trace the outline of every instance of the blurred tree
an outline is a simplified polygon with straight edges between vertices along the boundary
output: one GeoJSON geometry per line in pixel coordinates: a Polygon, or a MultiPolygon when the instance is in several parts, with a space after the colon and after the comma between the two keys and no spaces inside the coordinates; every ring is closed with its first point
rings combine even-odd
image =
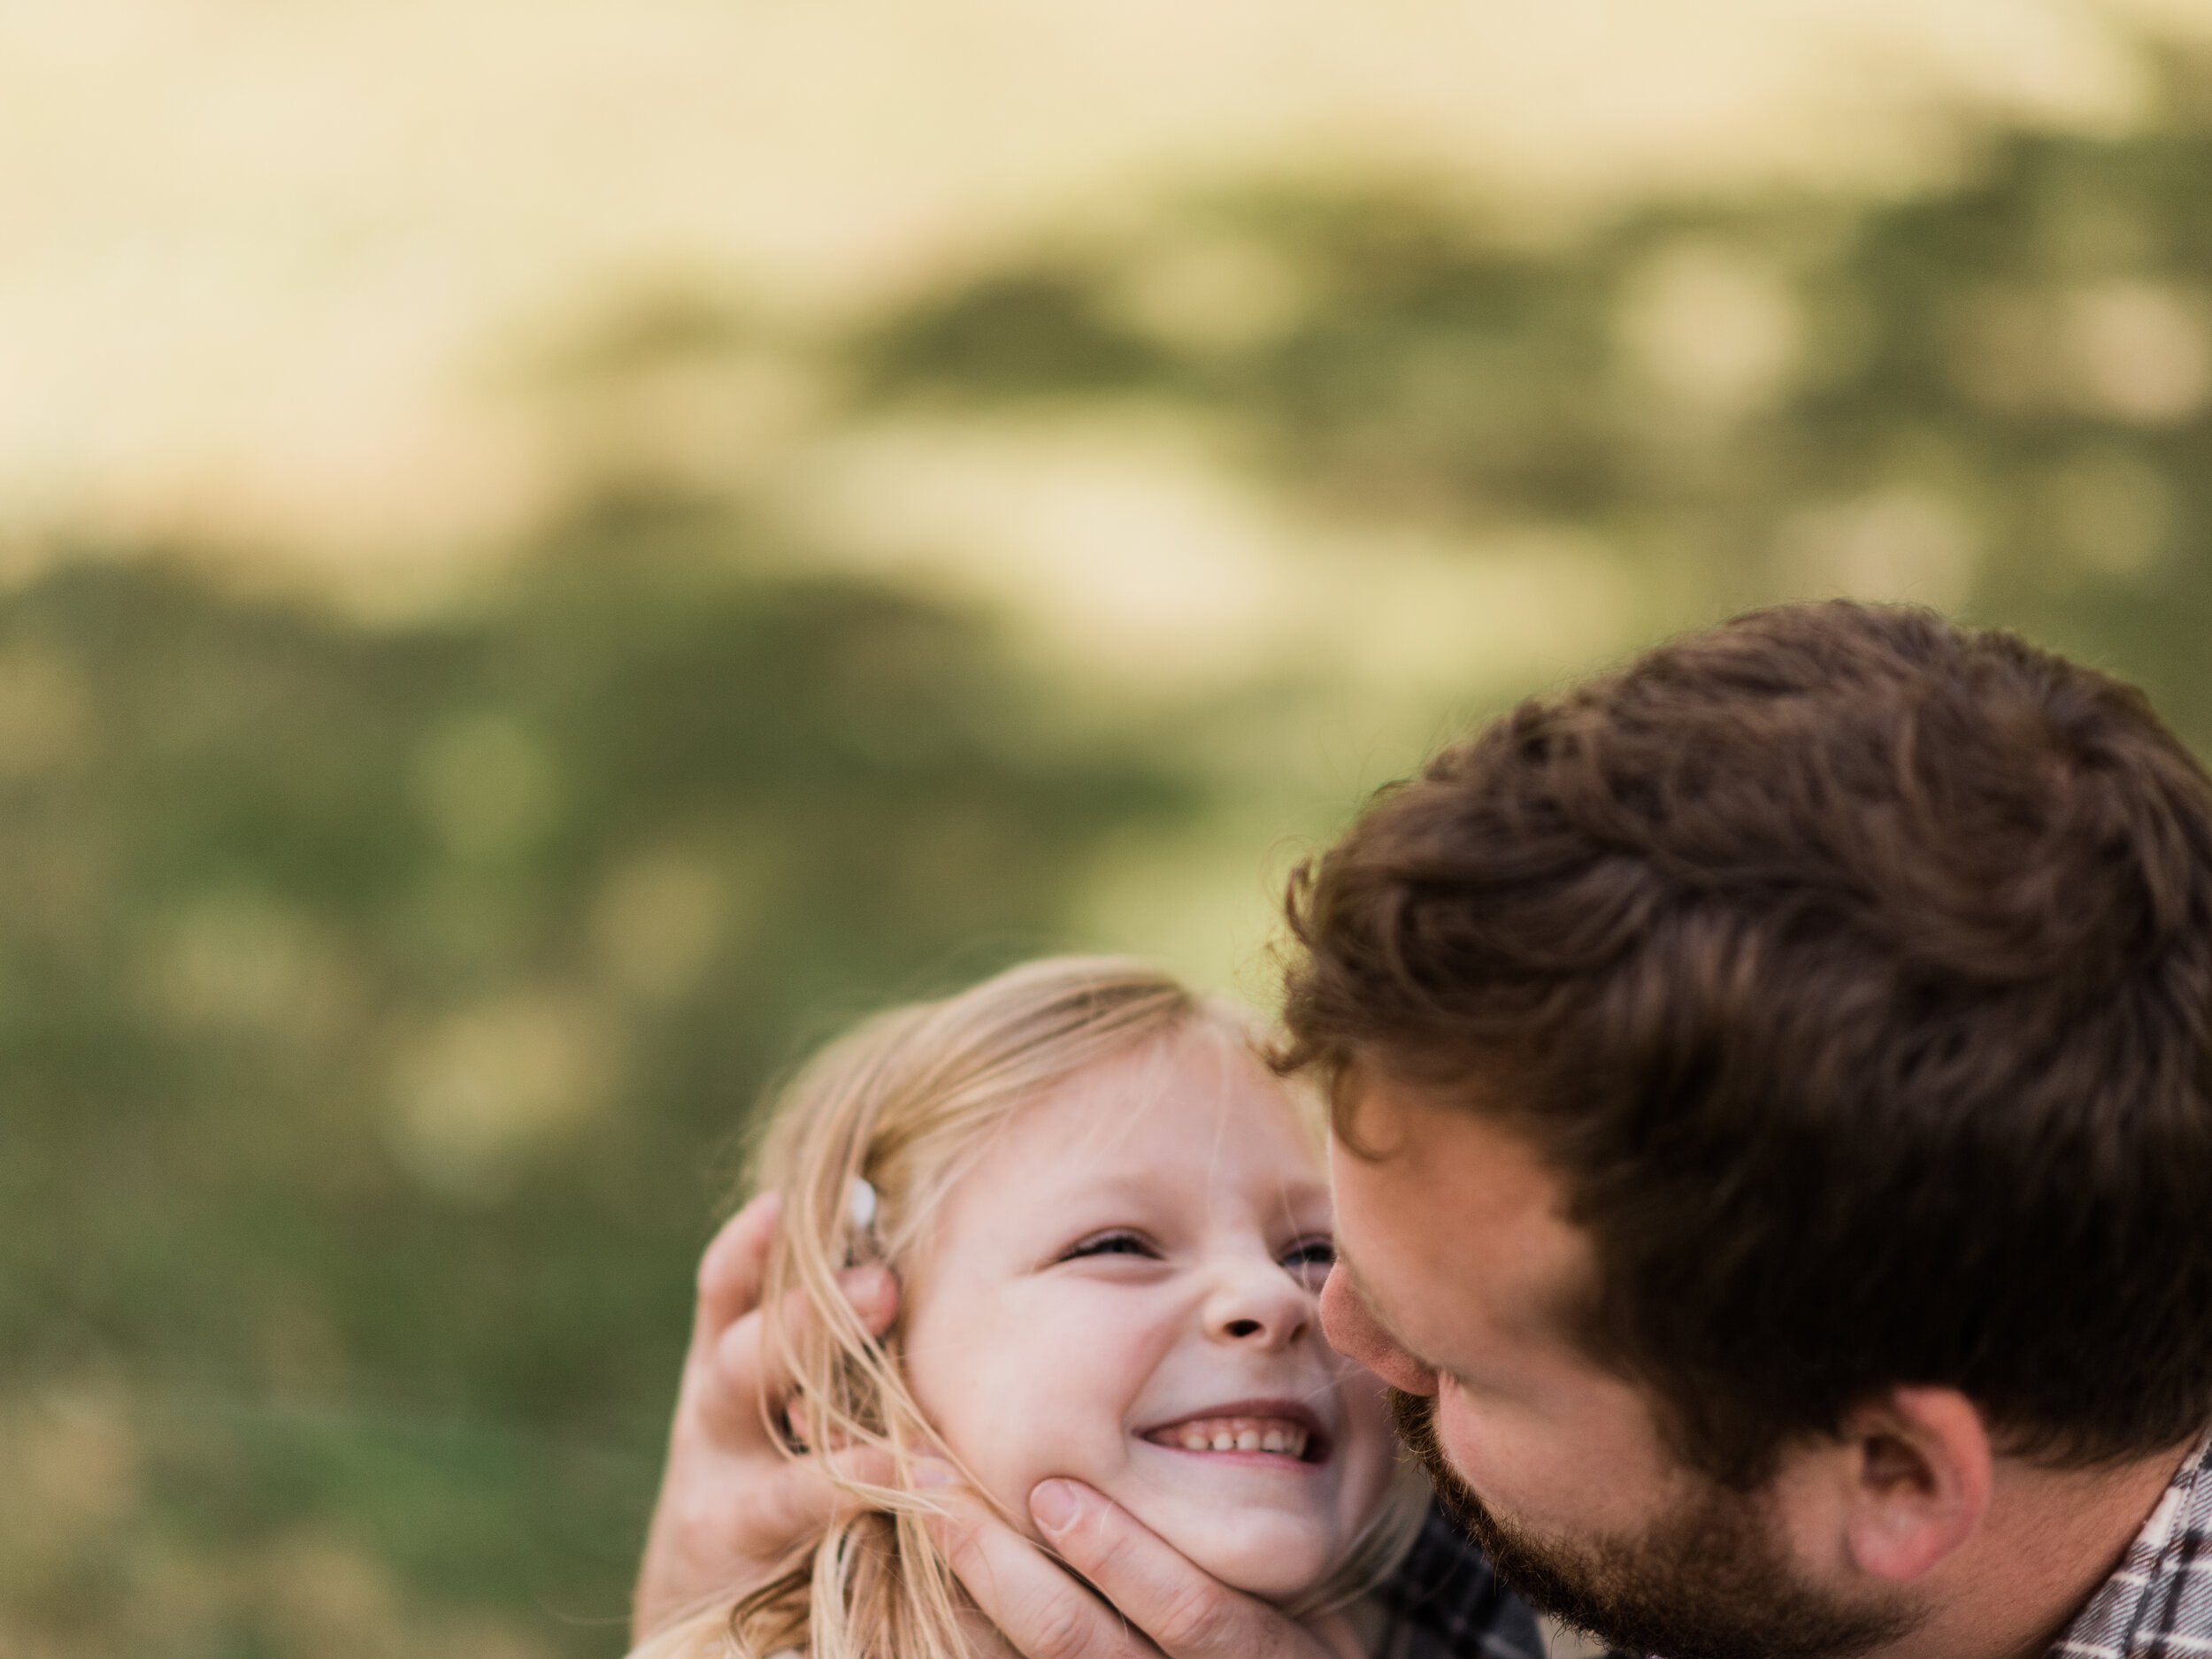
{"type": "Polygon", "coordinates": [[[1315,512],[1467,534],[1513,525],[1574,526],[1627,556],[1651,634],[1779,597],[1841,592],[1915,600],[2013,627],[2134,677],[2197,742],[2211,741],[2212,561],[2203,556],[2212,439],[2212,148],[2200,64],[2170,58],[2166,120],[2125,140],[2000,133],[1957,186],[1894,204],[1809,199],[1655,205],[1565,244],[1540,244],[1418,194],[1317,196],[1282,191],[1202,201],[1124,241],[1043,254],[913,305],[852,343],[853,381],[864,405],[954,410],[1114,396],[1182,407],[1235,434],[1247,465],[1315,512]]]}
{"type": "MultiPolygon", "coordinates": [[[[1187,812],[1193,789],[1139,757],[1055,743],[1051,695],[1007,667],[988,628],[955,611],[845,584],[765,578],[748,566],[743,528],[670,503],[611,503],[555,536],[465,617],[383,630],[233,596],[154,565],[76,562],[0,603],[0,824],[14,878],[0,892],[0,1038],[11,1085],[0,1178],[0,1373],[27,1402],[25,1436],[68,1435],[35,1385],[107,1378],[166,1403],[150,1420],[107,1398],[144,1532],[88,1532],[86,1560],[44,1563],[12,1617],[83,1625],[87,1653],[293,1652],[255,1591],[156,1636],[98,1605],[137,1606],[160,1557],[193,1548],[315,1549],[349,1595],[369,1562],[420,1590],[593,1619],[619,1618],[684,1325],[690,1262],[735,1171],[734,1138],[765,1075],[835,1014],[931,987],[1063,938],[1062,901],[1087,848],[1134,822],[1187,812]]],[[[616,1646],[611,1627],[535,1619],[545,1651],[616,1646]]]]}

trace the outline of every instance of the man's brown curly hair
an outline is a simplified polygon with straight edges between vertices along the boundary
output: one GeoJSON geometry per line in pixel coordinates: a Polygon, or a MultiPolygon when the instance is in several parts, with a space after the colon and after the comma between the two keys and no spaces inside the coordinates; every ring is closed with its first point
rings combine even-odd
{"type": "MultiPolygon", "coordinates": [[[[1286,1067],[1382,1067],[1505,1115],[1550,1161],[1601,1266],[1582,1333],[1594,1356],[1650,1386],[1684,1454],[1725,1481],[1755,1484],[1788,1438],[1831,1430],[1851,1404],[1896,1383],[1956,1386],[2025,1455],[2088,1463],[2171,1446],[2212,1418],[2212,780],[2134,689],[2002,633],[1964,631],[1926,611],[1839,603],[1768,610],[1656,648],[1613,675],[1520,706],[1385,795],[1291,886],[1286,1067]]],[[[1356,1144],[1356,1088],[1339,1091],[1340,1129],[1356,1144]]]]}

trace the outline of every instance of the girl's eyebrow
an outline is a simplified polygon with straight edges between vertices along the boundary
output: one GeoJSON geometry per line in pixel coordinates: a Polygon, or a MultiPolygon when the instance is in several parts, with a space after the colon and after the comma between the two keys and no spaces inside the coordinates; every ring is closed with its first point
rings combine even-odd
{"type": "MultiPolygon", "coordinates": [[[[1164,1195],[1156,1171],[1099,1173],[1078,1171],[1066,1180],[1049,1183],[1054,1195],[1065,1202],[1095,1195],[1102,1200],[1158,1203],[1177,1202],[1164,1195]]],[[[1295,1209],[1317,1202],[1325,1209],[1331,1208],[1327,1182],[1317,1176],[1310,1182],[1283,1183],[1279,1193],[1286,1209],[1295,1209]]]]}
{"type": "Polygon", "coordinates": [[[1031,1182],[1032,1192],[1042,1191],[1057,1211],[1072,1206],[1126,1205],[1156,1210],[1166,1202],[1156,1183],[1139,1174],[1095,1174],[1087,1171],[1071,1171],[1061,1179],[1047,1178],[1031,1182]]]}

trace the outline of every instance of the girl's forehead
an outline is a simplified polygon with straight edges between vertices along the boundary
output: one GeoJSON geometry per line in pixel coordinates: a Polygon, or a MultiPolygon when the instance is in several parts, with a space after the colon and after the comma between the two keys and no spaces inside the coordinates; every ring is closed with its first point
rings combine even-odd
{"type": "Polygon", "coordinates": [[[1083,1070],[1013,1116],[1007,1127],[1028,1139],[1056,1141],[1097,1155],[1114,1148],[1227,1138],[1253,1148],[1289,1148],[1319,1170],[1323,1149],[1309,1133],[1292,1093],[1263,1066],[1236,1033],[1198,1024],[1136,1050],[1108,1058],[1083,1070]]]}

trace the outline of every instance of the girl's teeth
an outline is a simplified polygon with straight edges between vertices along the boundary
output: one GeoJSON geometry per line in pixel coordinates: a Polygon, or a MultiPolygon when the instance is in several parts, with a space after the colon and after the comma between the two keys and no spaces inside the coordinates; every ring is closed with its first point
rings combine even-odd
{"type": "Polygon", "coordinates": [[[1259,1451],[1302,1458],[1310,1438],[1304,1426],[1279,1419],[1248,1417],[1196,1419],[1156,1433],[1154,1438],[1164,1444],[1175,1445],[1190,1451],[1259,1451]]]}

